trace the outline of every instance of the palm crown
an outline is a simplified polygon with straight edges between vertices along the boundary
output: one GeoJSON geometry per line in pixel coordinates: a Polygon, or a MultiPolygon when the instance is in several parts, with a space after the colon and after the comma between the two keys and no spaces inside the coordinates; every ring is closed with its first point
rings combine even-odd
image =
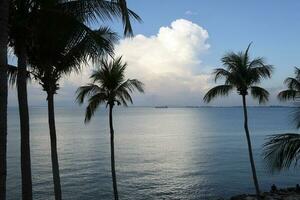
{"type": "Polygon", "coordinates": [[[299,98],[300,92],[300,69],[296,67],[295,68],[295,77],[288,77],[284,82],[288,88],[287,90],[281,91],[278,95],[279,100],[285,101],[288,100],[294,100],[297,98],[299,98]]]}
{"type": "Polygon", "coordinates": [[[226,96],[235,88],[240,95],[248,95],[248,90],[250,90],[251,94],[254,98],[258,99],[259,103],[267,102],[269,93],[264,89],[255,85],[260,83],[263,78],[270,78],[272,71],[273,67],[265,63],[264,59],[260,57],[250,60],[248,52],[251,44],[250,44],[245,52],[233,53],[229,53],[222,58],[222,63],[225,68],[219,68],[215,69],[214,73],[215,77],[215,81],[224,78],[226,82],[222,85],[217,86],[208,91],[204,98],[204,102],[209,102],[213,99],[218,96],[226,96]]]}
{"type": "Polygon", "coordinates": [[[62,30],[57,33],[45,34],[48,31],[40,31],[37,35],[34,44],[28,53],[32,69],[31,73],[40,83],[45,91],[55,93],[58,88],[58,82],[61,77],[74,71],[76,72],[80,70],[82,64],[87,64],[89,60],[94,61],[102,57],[107,53],[112,55],[113,49],[113,42],[117,41],[117,36],[107,28],[101,28],[98,30],[93,31],[94,37],[87,35],[81,38],[81,40],[74,44],[70,44],[70,32],[76,32],[72,30],[62,30]],[[39,45],[43,41],[44,45],[39,45]]]}
{"type": "Polygon", "coordinates": [[[78,88],[77,92],[77,96],[76,100],[81,104],[83,103],[85,98],[88,97],[88,105],[86,109],[86,113],[85,122],[88,122],[94,114],[99,105],[104,104],[108,105],[113,106],[117,103],[117,105],[122,105],[127,106],[127,102],[132,103],[132,98],[130,94],[135,90],[137,90],[140,92],[144,92],[143,83],[136,79],[129,79],[125,80],[125,72],[127,64],[122,62],[122,58],[120,57],[112,61],[103,60],[99,69],[94,71],[90,77],[93,83],[78,88]]]}
{"type": "MultiPolygon", "coordinates": [[[[297,165],[297,160],[299,159],[300,141],[300,135],[295,133],[286,133],[284,134],[272,135],[267,138],[268,140],[264,145],[264,157],[267,162],[269,167],[273,170],[280,170],[285,168],[289,168],[293,163],[297,165]]],[[[287,85],[287,89],[282,91],[278,94],[278,99],[282,101],[292,100],[294,101],[298,99],[300,94],[300,69],[295,66],[295,77],[289,77],[283,82],[287,85]]],[[[297,106],[294,113],[294,121],[296,124],[297,128],[300,128],[300,110],[297,106]]]]}
{"type": "MultiPolygon", "coordinates": [[[[289,77],[285,79],[284,83],[286,84],[287,88],[286,90],[281,91],[278,95],[278,99],[282,101],[294,100],[296,104],[300,96],[300,69],[296,67],[295,68],[295,77],[289,77]]],[[[294,115],[294,121],[296,125],[297,128],[300,128],[300,110],[298,106],[295,110],[294,115]]]]}

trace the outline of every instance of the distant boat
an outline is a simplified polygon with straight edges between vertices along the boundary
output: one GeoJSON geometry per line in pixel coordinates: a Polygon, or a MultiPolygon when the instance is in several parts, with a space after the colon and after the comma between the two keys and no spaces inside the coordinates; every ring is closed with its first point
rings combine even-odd
{"type": "Polygon", "coordinates": [[[155,106],[155,108],[168,108],[168,106],[155,106]]]}

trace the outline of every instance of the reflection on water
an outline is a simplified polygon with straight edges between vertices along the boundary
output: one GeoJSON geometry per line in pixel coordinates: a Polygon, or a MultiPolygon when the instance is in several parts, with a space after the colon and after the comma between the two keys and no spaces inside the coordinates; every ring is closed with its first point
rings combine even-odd
{"type": "MultiPolygon", "coordinates": [[[[242,123],[242,110],[238,108],[172,108],[166,109],[144,108],[120,108],[115,111],[116,166],[119,189],[121,199],[206,199],[222,196],[228,196],[243,192],[254,192],[242,123]]],[[[108,121],[105,109],[100,111],[90,124],[84,125],[84,108],[56,108],[57,122],[58,147],[63,195],[64,199],[76,200],[89,199],[112,199],[112,187],[110,169],[110,162],[108,121]]],[[[294,130],[288,119],[290,108],[249,108],[250,125],[256,158],[260,183],[263,189],[268,190],[271,184],[275,183],[280,186],[296,185],[299,175],[294,171],[286,172],[280,175],[271,175],[265,168],[261,158],[261,146],[266,135],[294,130]]],[[[31,108],[31,132],[32,164],[34,199],[53,199],[53,194],[47,116],[46,108],[31,108]]],[[[20,199],[19,125],[17,108],[10,108],[9,113],[8,159],[8,199],[20,199]]]]}

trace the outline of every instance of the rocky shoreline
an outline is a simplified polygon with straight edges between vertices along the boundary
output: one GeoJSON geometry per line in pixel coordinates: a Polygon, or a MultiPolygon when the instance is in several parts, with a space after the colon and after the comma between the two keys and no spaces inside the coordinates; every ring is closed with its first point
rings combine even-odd
{"type": "MultiPolygon", "coordinates": [[[[275,185],[272,186],[270,192],[265,192],[261,195],[263,200],[300,200],[300,187],[297,183],[296,187],[283,189],[277,189],[275,185]]],[[[230,200],[257,200],[256,195],[250,194],[244,194],[242,195],[238,195],[230,198],[230,200]]]]}

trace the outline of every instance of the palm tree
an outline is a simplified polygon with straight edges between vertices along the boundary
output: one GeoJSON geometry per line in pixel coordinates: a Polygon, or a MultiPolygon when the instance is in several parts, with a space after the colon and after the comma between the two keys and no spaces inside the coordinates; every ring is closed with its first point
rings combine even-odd
{"type": "MultiPolygon", "coordinates": [[[[59,23],[51,18],[50,17],[48,22],[39,24],[38,31],[35,31],[33,42],[28,52],[29,58],[28,60],[31,66],[30,71],[27,72],[27,80],[36,79],[47,94],[49,127],[51,146],[51,155],[55,197],[55,199],[61,199],[61,189],[56,141],[56,134],[54,110],[54,96],[59,88],[59,82],[62,77],[74,71],[79,72],[81,64],[87,64],[89,60],[94,61],[108,54],[113,54],[113,44],[118,38],[116,34],[110,31],[110,29],[104,27],[97,30],[93,31],[93,38],[88,34],[77,43],[73,43],[71,37],[73,37],[74,30],[72,28],[68,29],[65,26],[62,30],[58,28],[65,24],[64,19],[61,19],[59,23]],[[48,26],[55,25],[58,31],[54,32],[48,31],[48,26]]],[[[11,85],[15,85],[18,72],[18,68],[13,66],[9,65],[9,80],[11,85]]]]}
{"type": "Polygon", "coordinates": [[[143,83],[135,79],[131,79],[125,80],[125,72],[127,64],[122,63],[121,56],[113,61],[109,62],[107,60],[103,60],[101,64],[101,68],[96,71],[95,70],[89,78],[92,79],[92,83],[78,88],[77,92],[77,96],[76,100],[80,104],[84,103],[85,98],[88,98],[88,105],[86,109],[85,123],[89,122],[93,116],[96,110],[101,104],[105,104],[109,109],[109,119],[110,133],[111,155],[111,169],[113,185],[114,197],[115,200],[118,200],[117,180],[116,179],[115,164],[114,141],[113,116],[113,108],[116,104],[121,105],[127,106],[128,101],[132,104],[132,99],[130,95],[134,90],[138,90],[140,92],[144,92],[143,83]]]}
{"type": "Polygon", "coordinates": [[[31,166],[30,146],[29,121],[29,113],[28,109],[27,88],[26,76],[27,70],[27,62],[26,45],[28,41],[27,36],[28,38],[30,34],[29,29],[29,24],[30,24],[28,15],[29,9],[28,5],[28,1],[14,0],[16,1],[10,1],[10,16],[9,23],[10,21],[9,38],[9,45],[13,48],[15,53],[18,58],[17,89],[18,95],[19,113],[20,121],[21,143],[21,166],[22,188],[22,195],[23,199],[30,200],[32,199],[32,189],[31,166]]]}
{"type": "Polygon", "coordinates": [[[7,169],[6,171],[7,166],[6,162],[7,142],[7,55],[8,33],[8,22],[9,0],[2,0],[0,3],[0,60],[0,199],[6,200],[6,179],[7,169]]]}
{"type": "MultiPolygon", "coordinates": [[[[285,168],[289,168],[294,162],[295,166],[299,157],[300,145],[300,134],[294,133],[283,133],[285,134],[272,135],[267,138],[269,140],[263,145],[264,149],[264,158],[267,162],[269,167],[272,171],[279,170],[279,171],[285,168]]],[[[292,101],[297,102],[300,96],[300,69],[296,67],[295,70],[295,77],[288,77],[284,82],[288,88],[286,90],[282,91],[278,94],[278,99],[281,101],[292,101]]],[[[294,122],[298,130],[300,127],[300,109],[298,105],[294,113],[294,122]]]]}
{"type": "MultiPolygon", "coordinates": [[[[97,23],[109,19],[118,18],[122,18],[124,26],[124,31],[127,35],[131,35],[132,33],[130,18],[140,19],[136,14],[127,8],[126,4],[126,0],[95,0],[53,1],[17,0],[10,0],[10,18],[9,43],[13,48],[15,53],[18,58],[18,64],[17,83],[19,108],[21,131],[21,160],[22,182],[22,193],[23,199],[32,199],[32,185],[31,172],[30,149],[29,118],[27,94],[27,86],[26,81],[27,77],[28,51],[32,43],[35,24],[40,23],[51,17],[59,22],[62,19],[68,20],[67,27],[72,26],[77,29],[76,34],[73,35],[72,43],[76,43],[87,34],[94,35],[92,29],[85,24],[97,23]]],[[[49,27],[49,30],[56,31],[53,27],[49,27]]]]}
{"type": "Polygon", "coordinates": [[[242,96],[243,107],[244,115],[244,126],[248,147],[249,155],[252,171],[254,184],[255,186],[257,198],[260,199],[260,192],[255,166],[252,150],[250,135],[248,125],[248,120],[246,100],[249,90],[251,95],[255,99],[257,99],[259,103],[263,103],[268,101],[269,92],[264,89],[256,85],[264,78],[270,78],[272,72],[273,66],[266,64],[263,58],[256,58],[250,61],[249,54],[249,49],[251,44],[250,43],[245,52],[233,53],[229,53],[225,55],[222,59],[222,63],[225,68],[217,68],[214,72],[215,77],[215,81],[221,78],[225,78],[225,84],[217,86],[209,90],[204,97],[204,101],[208,103],[212,100],[218,96],[228,96],[231,91],[235,89],[237,90],[238,94],[242,96]]]}
{"type": "Polygon", "coordinates": [[[63,76],[67,75],[73,71],[79,71],[81,64],[87,64],[88,60],[95,60],[99,57],[105,56],[107,53],[112,55],[113,49],[113,43],[117,39],[116,35],[107,28],[102,28],[94,32],[102,42],[96,41],[88,35],[75,45],[71,47],[68,38],[70,34],[66,34],[61,31],[57,31],[56,34],[48,34],[47,29],[44,29],[45,32],[38,37],[39,42],[34,42],[38,46],[29,54],[30,58],[29,60],[32,66],[32,75],[39,83],[47,94],[48,110],[48,116],[51,146],[51,154],[53,178],[54,185],[55,199],[62,199],[59,169],[59,165],[57,151],[57,144],[55,123],[54,104],[54,96],[59,88],[59,82],[63,76]],[[43,43],[43,45],[39,44],[43,43]]]}

